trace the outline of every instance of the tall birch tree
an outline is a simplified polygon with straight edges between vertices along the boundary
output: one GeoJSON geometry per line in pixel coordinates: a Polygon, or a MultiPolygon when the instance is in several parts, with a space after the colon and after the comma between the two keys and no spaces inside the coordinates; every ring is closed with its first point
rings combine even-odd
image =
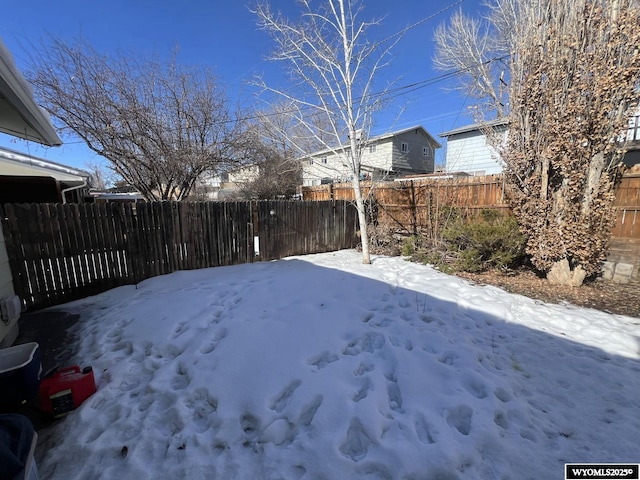
{"type": "MultiPolygon", "coordinates": [[[[366,264],[370,263],[369,242],[365,206],[360,180],[362,152],[367,142],[374,113],[381,108],[384,95],[377,82],[380,71],[389,61],[391,48],[398,42],[398,35],[379,42],[369,41],[366,33],[380,22],[361,20],[363,9],[360,0],[300,0],[301,16],[298,22],[293,22],[273,10],[268,2],[259,2],[254,9],[260,27],[267,32],[275,43],[270,59],[284,64],[293,84],[287,90],[260,83],[265,89],[292,104],[291,114],[305,129],[308,136],[334,154],[342,157],[342,162],[349,167],[357,207],[362,246],[362,261],[366,264]],[[347,141],[348,148],[340,148],[347,141]]],[[[310,153],[300,148],[299,154],[310,153]]]]}

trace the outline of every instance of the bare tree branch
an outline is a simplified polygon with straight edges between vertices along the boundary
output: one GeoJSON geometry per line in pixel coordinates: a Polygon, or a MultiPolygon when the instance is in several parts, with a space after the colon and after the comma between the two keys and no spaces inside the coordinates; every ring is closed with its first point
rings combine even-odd
{"type": "Polygon", "coordinates": [[[136,188],[149,200],[180,200],[187,197],[196,180],[206,171],[216,172],[232,163],[235,126],[230,116],[222,89],[211,71],[198,67],[188,68],[177,64],[175,52],[167,62],[156,60],[142,61],[129,54],[121,54],[111,57],[104,56],[86,44],[71,45],[52,37],[39,51],[35,49],[27,75],[48,112],[88,144],[90,149],[107,159],[116,173],[136,188]]]}

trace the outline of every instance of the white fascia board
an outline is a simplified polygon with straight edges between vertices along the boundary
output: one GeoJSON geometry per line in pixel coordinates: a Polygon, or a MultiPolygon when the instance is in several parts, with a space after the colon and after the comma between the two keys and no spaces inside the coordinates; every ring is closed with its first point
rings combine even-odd
{"type": "Polygon", "coordinates": [[[47,113],[36,104],[30,86],[18,70],[9,51],[0,38],[0,131],[21,138],[50,146],[58,146],[63,143],[56,133],[47,113]]]}

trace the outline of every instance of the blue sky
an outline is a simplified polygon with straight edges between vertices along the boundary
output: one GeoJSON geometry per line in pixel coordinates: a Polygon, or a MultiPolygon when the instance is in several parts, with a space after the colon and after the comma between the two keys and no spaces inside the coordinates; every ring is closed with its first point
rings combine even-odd
{"type": "MultiPolygon", "coordinates": [[[[254,89],[247,82],[258,73],[276,82],[281,81],[281,66],[264,60],[272,45],[267,34],[257,29],[255,16],[247,8],[254,0],[112,0],[105,2],[78,0],[24,0],[5,4],[0,20],[0,36],[13,55],[19,69],[24,67],[27,54],[25,49],[30,42],[37,44],[48,33],[70,41],[81,37],[103,52],[120,50],[146,54],[168,55],[173,48],[179,48],[178,61],[187,64],[204,64],[214,67],[232,103],[246,106],[255,104],[254,89]]],[[[389,110],[377,118],[374,134],[421,124],[436,138],[439,133],[472,122],[466,111],[471,101],[458,93],[449,91],[450,81],[432,84],[397,98],[389,110]]],[[[382,73],[399,86],[436,79],[442,72],[432,70],[433,30],[454,10],[450,10],[429,20],[407,33],[393,51],[393,62],[382,73]]],[[[371,37],[382,38],[454,4],[456,0],[427,1],[423,0],[364,0],[365,10],[363,19],[383,18],[381,25],[370,30],[371,37]]],[[[48,148],[0,134],[0,146],[80,168],[86,168],[87,163],[101,160],[75,137],[63,136],[64,146],[48,148]]],[[[272,7],[295,18],[295,0],[271,0],[272,7]]],[[[478,0],[463,0],[456,7],[475,15],[480,9],[478,0]]]]}

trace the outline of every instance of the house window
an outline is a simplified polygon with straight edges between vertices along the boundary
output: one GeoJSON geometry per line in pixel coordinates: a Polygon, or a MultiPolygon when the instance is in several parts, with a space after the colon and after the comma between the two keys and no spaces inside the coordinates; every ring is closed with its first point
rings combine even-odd
{"type": "Polygon", "coordinates": [[[403,153],[407,153],[408,151],[408,143],[404,142],[402,142],[401,145],[401,152],[403,153]]]}
{"type": "Polygon", "coordinates": [[[309,159],[309,164],[311,165],[315,164],[314,163],[313,159],[309,159]]]}
{"type": "Polygon", "coordinates": [[[369,146],[369,153],[375,153],[376,151],[376,146],[377,145],[373,144],[369,146]]]}
{"type": "Polygon", "coordinates": [[[629,127],[627,136],[627,140],[632,141],[640,141],[640,116],[634,116],[629,119],[629,127]]]}
{"type": "Polygon", "coordinates": [[[328,161],[326,156],[324,157],[322,157],[321,161],[323,164],[327,164],[327,160],[328,161]]]}
{"type": "Polygon", "coordinates": [[[429,151],[428,147],[423,147],[423,156],[427,156],[429,155],[429,151]]]}

